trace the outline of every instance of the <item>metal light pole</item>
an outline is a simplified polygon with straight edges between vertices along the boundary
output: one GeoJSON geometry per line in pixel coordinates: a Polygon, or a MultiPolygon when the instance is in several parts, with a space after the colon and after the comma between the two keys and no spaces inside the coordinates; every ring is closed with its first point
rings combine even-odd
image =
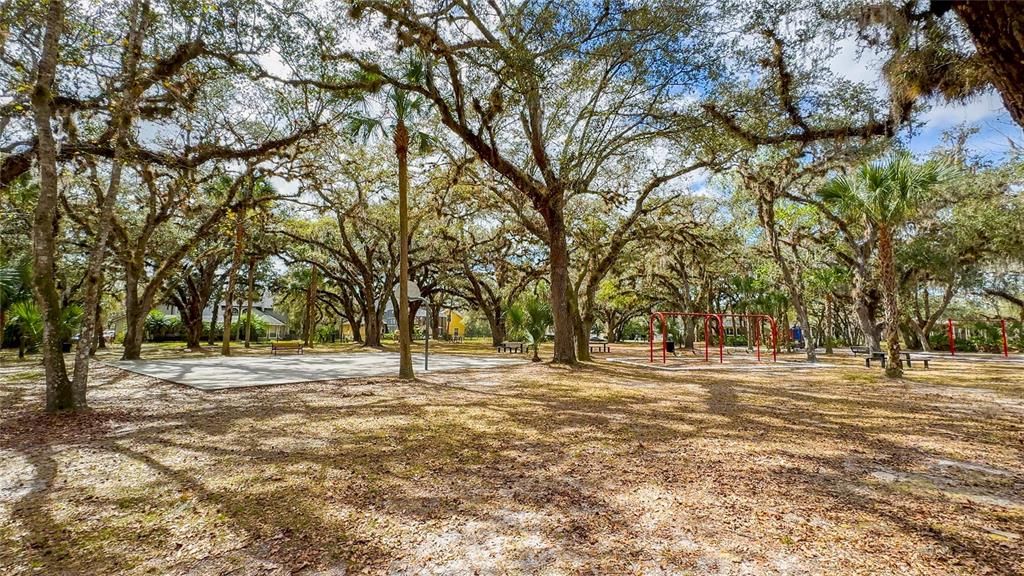
{"type": "Polygon", "coordinates": [[[431,322],[431,311],[429,302],[423,299],[422,301],[426,311],[425,341],[424,371],[428,371],[429,353],[429,346],[431,322]]]}
{"type": "MultiPolygon", "coordinates": [[[[421,296],[420,289],[416,283],[411,280],[407,283],[408,289],[408,302],[420,301],[426,310],[426,319],[427,323],[425,333],[425,347],[424,370],[428,370],[429,354],[430,324],[430,313],[431,313],[429,301],[421,296]]],[[[410,324],[410,343],[415,319],[410,324]]],[[[395,286],[394,292],[397,300],[398,296],[399,287],[395,286]]]]}

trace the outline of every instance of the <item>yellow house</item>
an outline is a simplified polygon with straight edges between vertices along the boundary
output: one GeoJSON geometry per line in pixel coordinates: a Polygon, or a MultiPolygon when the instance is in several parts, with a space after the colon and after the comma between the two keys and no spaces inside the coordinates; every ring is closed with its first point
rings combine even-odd
{"type": "Polygon", "coordinates": [[[446,332],[450,337],[456,339],[465,337],[465,324],[463,316],[458,312],[454,310],[449,310],[447,328],[446,332]]]}

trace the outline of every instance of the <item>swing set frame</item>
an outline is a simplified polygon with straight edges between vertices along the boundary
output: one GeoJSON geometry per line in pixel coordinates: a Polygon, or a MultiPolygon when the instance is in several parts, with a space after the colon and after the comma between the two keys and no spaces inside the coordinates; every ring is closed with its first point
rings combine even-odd
{"type": "Polygon", "coordinates": [[[757,361],[761,362],[761,353],[762,329],[764,322],[768,322],[770,326],[772,361],[777,363],[778,337],[778,330],[776,322],[772,316],[764,314],[721,313],[699,312],[665,311],[651,312],[649,319],[649,360],[652,364],[655,360],[654,342],[655,328],[655,319],[659,322],[662,336],[661,341],[662,363],[667,363],[667,333],[668,319],[673,317],[694,318],[704,319],[705,362],[710,362],[710,324],[713,318],[717,326],[719,355],[719,362],[724,364],[724,318],[743,318],[754,324],[757,361]]]}
{"type": "MultiPolygon", "coordinates": [[[[989,322],[994,323],[998,322],[1001,330],[1002,356],[1009,358],[1009,351],[1007,333],[1007,321],[1004,317],[997,320],[989,320],[989,322]]],[[[960,323],[953,319],[947,319],[947,337],[951,356],[956,356],[955,337],[955,324],[960,323]]]]}

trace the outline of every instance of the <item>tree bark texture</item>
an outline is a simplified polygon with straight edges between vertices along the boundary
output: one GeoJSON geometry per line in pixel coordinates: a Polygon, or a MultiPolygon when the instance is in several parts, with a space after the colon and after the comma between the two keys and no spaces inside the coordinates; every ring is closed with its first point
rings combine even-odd
{"type": "Polygon", "coordinates": [[[881,280],[885,313],[887,344],[888,344],[886,376],[897,378],[901,377],[903,373],[900,357],[901,350],[900,346],[898,289],[896,277],[892,233],[887,227],[880,227],[879,234],[879,262],[881,270],[881,280]]]}
{"type": "Polygon", "coordinates": [[[38,198],[33,214],[32,228],[33,286],[38,306],[43,319],[43,337],[42,348],[46,385],[46,411],[75,410],[78,406],[77,399],[68,378],[62,352],[61,315],[60,301],[56,283],[56,239],[58,235],[58,197],[57,150],[51,124],[53,117],[53,90],[59,50],[59,42],[64,23],[64,6],[62,0],[50,0],[46,20],[42,47],[37,68],[37,78],[31,97],[33,116],[38,144],[36,148],[40,176],[38,198]]]}

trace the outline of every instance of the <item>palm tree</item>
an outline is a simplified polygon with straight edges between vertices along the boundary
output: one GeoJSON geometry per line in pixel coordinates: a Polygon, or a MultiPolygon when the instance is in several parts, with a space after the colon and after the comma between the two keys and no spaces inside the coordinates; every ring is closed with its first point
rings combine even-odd
{"type": "Polygon", "coordinates": [[[553,321],[549,300],[543,298],[531,297],[524,302],[510,307],[507,313],[508,320],[513,328],[522,331],[529,347],[532,346],[534,352],[532,362],[541,362],[538,349],[553,321]]]}
{"type": "Polygon", "coordinates": [[[841,175],[829,181],[819,193],[823,201],[832,205],[839,211],[863,218],[865,224],[878,231],[878,253],[888,346],[886,374],[891,377],[902,377],[898,323],[900,317],[894,255],[895,235],[901,226],[914,216],[924,203],[932,189],[952,176],[952,169],[935,161],[916,165],[908,152],[896,152],[881,162],[865,164],[853,176],[841,175]]]}
{"type": "Polygon", "coordinates": [[[16,302],[10,306],[10,323],[17,331],[19,348],[18,353],[18,358],[24,358],[26,352],[36,352],[42,339],[43,323],[43,318],[34,302],[27,299],[16,302]]]}
{"type": "MultiPolygon", "coordinates": [[[[414,379],[411,351],[411,339],[408,286],[409,276],[408,158],[410,146],[416,146],[422,153],[430,147],[431,137],[424,132],[410,131],[409,126],[425,115],[427,109],[426,100],[419,95],[389,85],[382,96],[363,104],[366,111],[380,111],[377,116],[357,115],[351,116],[349,128],[352,133],[368,139],[379,133],[390,133],[398,162],[400,268],[399,281],[399,307],[398,314],[400,354],[400,366],[399,379],[414,379]]],[[[423,63],[412,58],[403,74],[410,84],[420,85],[424,78],[423,63]]]]}
{"type": "Polygon", "coordinates": [[[0,264],[0,348],[2,348],[5,329],[9,312],[13,305],[19,302],[32,299],[31,286],[31,261],[25,258],[19,261],[0,264]]]}

